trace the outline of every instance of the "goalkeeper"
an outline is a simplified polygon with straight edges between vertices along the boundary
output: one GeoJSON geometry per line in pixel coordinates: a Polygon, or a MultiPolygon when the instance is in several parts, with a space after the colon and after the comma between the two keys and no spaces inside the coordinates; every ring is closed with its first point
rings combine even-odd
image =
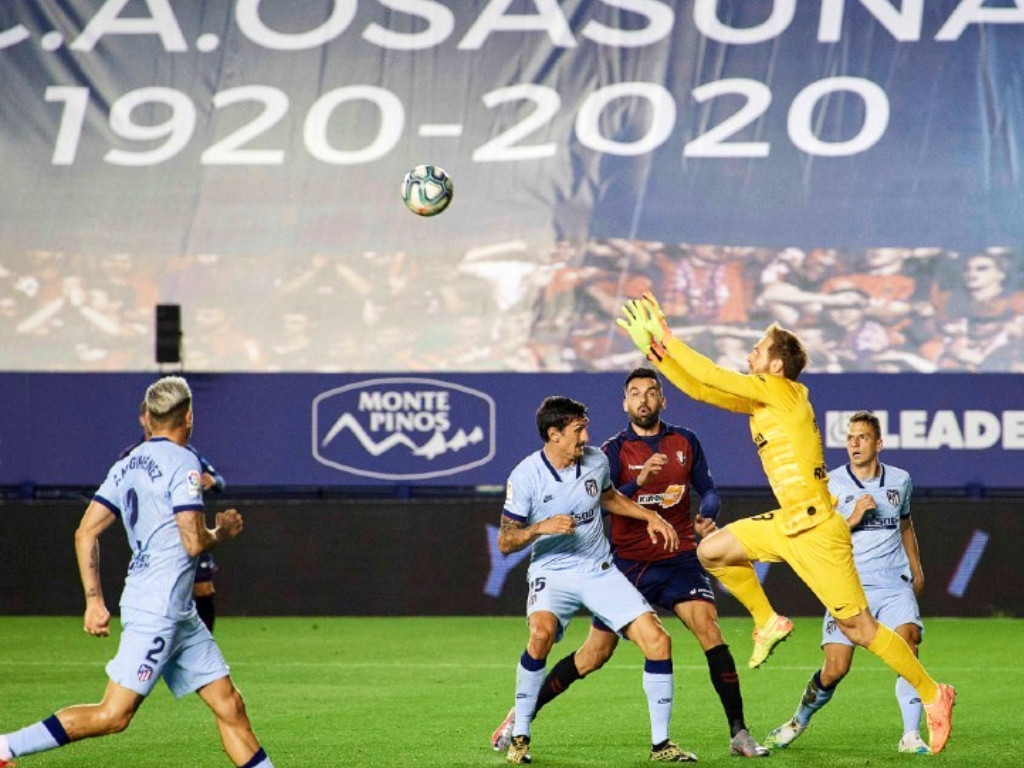
{"type": "Polygon", "coordinates": [[[796,381],[807,362],[807,353],[798,336],[773,323],[748,355],[749,375],[719,367],[672,335],[656,299],[648,292],[640,299],[627,302],[617,323],[628,332],[633,342],[665,377],[693,399],[749,416],[751,435],[780,508],[731,523],[701,541],[697,554],[706,569],[723,583],[751,614],[755,623],[753,652],[747,666],[756,669],[793,630],[793,623],[773,610],[751,562],[787,562],[822,602],[850,641],[871,651],[916,689],[925,707],[933,754],[942,751],[951,731],[955,689],[932,679],[903,639],[873,617],[854,565],[850,530],[830,494],[822,444],[807,387],[796,381]]]}

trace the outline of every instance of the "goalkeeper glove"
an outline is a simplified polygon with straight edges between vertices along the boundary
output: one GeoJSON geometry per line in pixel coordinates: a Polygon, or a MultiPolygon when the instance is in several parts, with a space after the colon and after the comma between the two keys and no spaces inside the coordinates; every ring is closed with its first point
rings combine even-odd
{"type": "Polygon", "coordinates": [[[659,343],[659,346],[663,346],[665,339],[672,335],[665,316],[658,301],[651,292],[647,291],[643,295],[641,300],[645,306],[646,310],[646,320],[645,324],[654,341],[659,343]]]}
{"type": "Polygon", "coordinates": [[[616,323],[628,333],[635,346],[652,362],[657,362],[662,360],[664,356],[664,351],[659,342],[652,337],[651,326],[657,326],[657,322],[651,318],[651,309],[641,300],[630,300],[624,304],[621,311],[623,317],[617,318],[616,323]]]}

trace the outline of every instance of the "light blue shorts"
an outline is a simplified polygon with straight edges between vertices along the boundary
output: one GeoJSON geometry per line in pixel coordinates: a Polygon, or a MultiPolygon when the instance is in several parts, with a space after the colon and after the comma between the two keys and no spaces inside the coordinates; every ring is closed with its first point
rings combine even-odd
{"type": "Polygon", "coordinates": [[[122,632],[117,654],[106,666],[107,676],[115,683],[145,696],[150,693],[158,679],[162,677],[175,697],[180,698],[214,681],[229,675],[229,668],[216,642],[196,613],[185,619],[177,620],[129,609],[122,609],[122,632]]]}
{"type": "Polygon", "coordinates": [[[614,631],[619,632],[638,617],[653,610],[648,602],[614,564],[606,563],[602,569],[585,573],[563,570],[531,569],[529,576],[529,589],[527,601],[527,617],[538,611],[546,611],[554,614],[560,623],[556,641],[561,639],[571,619],[580,608],[584,607],[614,631]]]}
{"type": "MultiPolygon", "coordinates": [[[[912,587],[909,585],[902,587],[866,590],[869,603],[869,609],[878,621],[892,629],[904,624],[914,624],[923,629],[917,601],[912,587]]],[[[823,623],[822,644],[835,643],[851,646],[855,645],[840,630],[831,614],[826,612],[823,623]]]]}

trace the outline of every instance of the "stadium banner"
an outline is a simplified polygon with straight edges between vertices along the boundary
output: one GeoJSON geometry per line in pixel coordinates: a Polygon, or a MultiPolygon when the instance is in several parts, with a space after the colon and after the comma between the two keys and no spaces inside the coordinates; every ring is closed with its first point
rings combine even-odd
{"type": "MultiPolygon", "coordinates": [[[[359,375],[301,374],[186,374],[195,396],[194,444],[225,476],[230,487],[336,488],[350,486],[503,486],[516,463],[541,446],[534,415],[544,396],[565,395],[586,403],[590,414],[590,443],[598,445],[626,426],[622,390],[626,371],[642,362],[638,356],[620,373],[399,375],[386,373],[359,375]]],[[[845,463],[846,420],[851,412],[867,408],[880,416],[884,430],[882,460],[907,469],[920,489],[1020,489],[1024,454],[1024,410],[1020,375],[904,374],[884,377],[884,388],[875,374],[809,375],[800,378],[810,389],[830,468],[845,463]]],[[[121,449],[140,438],[136,409],[153,374],[0,373],[0,486],[97,487],[121,449]]],[[[746,417],[694,402],[667,383],[665,420],[693,429],[701,440],[718,486],[767,490],[746,417]]]]}
{"type": "Polygon", "coordinates": [[[731,360],[773,319],[804,333],[819,371],[1024,371],[1024,187],[1019,152],[1024,143],[1024,6],[1009,0],[296,0],[6,0],[0,4],[0,168],[0,370],[154,371],[154,307],[180,305],[185,364],[200,372],[617,371],[631,348],[612,322],[624,297],[652,287],[675,325],[702,351],[731,360]],[[418,218],[403,206],[398,189],[406,171],[425,162],[445,168],[454,181],[454,201],[442,215],[418,218]]]}
{"type": "MultiPolygon", "coordinates": [[[[217,550],[217,616],[306,615],[402,616],[407,615],[522,615],[526,604],[529,549],[505,556],[495,546],[502,499],[498,496],[404,500],[210,500],[207,508],[237,507],[246,521],[242,537],[217,550]]],[[[1019,578],[1019,543],[1024,532],[1024,503],[1019,499],[923,499],[911,503],[926,581],[920,600],[922,616],[1024,616],[1024,581],[1019,578]]],[[[0,534],[6,542],[48,541],[45,547],[13,546],[6,552],[0,615],[77,614],[82,609],[79,577],[71,543],[87,501],[8,502],[0,519],[0,534]]],[[[758,564],[759,576],[779,609],[793,615],[821,615],[821,604],[786,564],[758,564]]],[[[102,586],[113,612],[131,554],[120,524],[102,537],[102,586]]],[[[723,521],[764,512],[764,499],[723,497],[723,521]]],[[[723,615],[746,616],[744,608],[717,584],[719,610],[723,615]]]]}

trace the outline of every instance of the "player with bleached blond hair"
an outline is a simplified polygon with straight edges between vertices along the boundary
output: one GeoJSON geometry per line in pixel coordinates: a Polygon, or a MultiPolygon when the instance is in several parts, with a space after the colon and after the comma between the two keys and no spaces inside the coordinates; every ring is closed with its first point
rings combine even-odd
{"type": "Polygon", "coordinates": [[[693,399],[749,416],[750,433],[779,506],[770,512],[730,523],[704,539],[697,549],[704,568],[720,580],[751,614],[755,622],[753,654],[747,665],[754,669],[765,662],[775,647],[792,633],[793,623],[775,612],[757,577],[752,562],[787,562],[819,598],[848,639],[874,653],[917,691],[925,708],[932,752],[941,752],[950,736],[956,692],[951,685],[937,683],[927,672],[906,642],[872,615],[854,563],[850,529],[830,493],[822,443],[807,387],[796,381],[808,362],[806,350],[797,335],[773,323],[748,355],[748,375],[722,368],[678,339],[669,328],[656,299],[650,293],[626,303],[617,323],[628,332],[635,345],[670,381],[693,399]]]}
{"type": "Polygon", "coordinates": [[[167,376],[152,384],[146,391],[145,401],[149,438],[115,463],[88,506],[75,535],[75,547],[85,598],[84,629],[90,636],[108,637],[111,617],[102,592],[99,568],[99,536],[118,520],[124,525],[132,555],[120,602],[122,631],[117,652],[106,668],[108,682],[101,702],[67,707],[37,723],[0,736],[0,768],[16,765],[13,758],[63,747],[75,741],[117,733],[125,729],[161,677],[178,699],[194,691],[212,711],[226,756],[239,768],[274,768],[254,734],[243,701],[217,643],[199,617],[193,601],[193,582],[199,556],[242,532],[243,520],[234,508],[216,513],[216,528],[206,528],[199,458],[188,446],[193,426],[192,393],[184,377],[167,376]]]}

